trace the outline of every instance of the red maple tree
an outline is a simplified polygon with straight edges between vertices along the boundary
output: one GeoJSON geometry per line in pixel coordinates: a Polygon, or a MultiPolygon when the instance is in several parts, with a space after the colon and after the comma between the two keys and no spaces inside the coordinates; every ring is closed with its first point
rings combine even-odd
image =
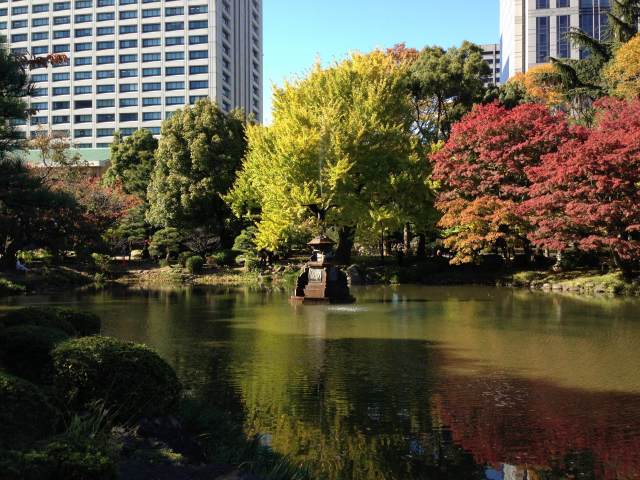
{"type": "Polygon", "coordinates": [[[510,110],[498,104],[478,105],[453,127],[451,137],[442,150],[434,155],[434,179],[441,183],[436,205],[443,215],[438,225],[448,234],[444,244],[455,252],[453,263],[473,262],[481,250],[498,246],[505,248],[519,244],[527,247],[526,235],[529,229],[527,218],[520,213],[517,207],[528,198],[530,183],[525,170],[540,164],[542,156],[557,150],[560,145],[574,138],[580,138],[586,135],[583,128],[569,126],[563,113],[552,113],[546,106],[535,104],[524,104],[510,110]]]}
{"type": "Polygon", "coordinates": [[[574,247],[584,251],[610,254],[618,267],[628,268],[631,260],[637,260],[640,255],[640,100],[628,102],[612,99],[604,99],[597,104],[598,113],[595,125],[588,136],[579,136],[561,145],[558,151],[545,156],[541,164],[529,166],[526,171],[532,183],[529,193],[530,198],[522,205],[521,213],[528,215],[534,228],[528,236],[537,245],[562,251],[574,247]]]}

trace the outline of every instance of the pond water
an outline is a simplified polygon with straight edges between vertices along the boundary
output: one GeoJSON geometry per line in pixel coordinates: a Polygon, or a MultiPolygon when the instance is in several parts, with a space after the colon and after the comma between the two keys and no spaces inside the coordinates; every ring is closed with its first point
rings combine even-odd
{"type": "Polygon", "coordinates": [[[102,315],[104,334],[149,344],[173,365],[186,386],[214,400],[222,396],[234,399],[234,408],[243,409],[247,434],[260,434],[264,443],[296,460],[312,461],[320,478],[336,479],[558,479],[563,478],[640,479],[640,301],[636,299],[602,299],[479,287],[404,287],[354,288],[357,304],[346,306],[290,306],[285,293],[238,290],[130,291],[68,296],[28,297],[13,302],[75,305],[102,315]]]}

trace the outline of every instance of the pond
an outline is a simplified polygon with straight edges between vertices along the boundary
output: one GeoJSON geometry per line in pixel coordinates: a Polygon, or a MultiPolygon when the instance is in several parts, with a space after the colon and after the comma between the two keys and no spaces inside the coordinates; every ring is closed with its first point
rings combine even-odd
{"type": "Polygon", "coordinates": [[[441,478],[504,479],[565,478],[640,479],[640,301],[636,299],[573,297],[485,287],[399,287],[354,288],[357,304],[345,306],[290,306],[285,292],[252,291],[248,289],[104,292],[96,294],[25,297],[14,302],[74,305],[102,315],[104,334],[150,344],[175,367],[187,388],[206,394],[213,402],[223,397],[244,413],[246,431],[284,455],[312,462],[322,479],[402,479],[441,478]]]}

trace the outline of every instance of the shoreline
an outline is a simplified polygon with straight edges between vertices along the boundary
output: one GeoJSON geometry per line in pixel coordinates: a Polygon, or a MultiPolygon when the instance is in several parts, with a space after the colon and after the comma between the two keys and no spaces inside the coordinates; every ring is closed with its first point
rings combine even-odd
{"type": "MultiPolygon", "coordinates": [[[[402,266],[392,264],[380,265],[358,263],[345,268],[353,286],[397,285],[448,286],[466,286],[477,285],[526,289],[539,292],[605,296],[640,296],[640,276],[628,280],[618,271],[604,273],[594,270],[571,270],[563,272],[527,269],[484,269],[472,266],[452,267],[427,263],[402,266]]],[[[109,278],[100,278],[96,283],[96,277],[88,272],[68,267],[51,267],[46,273],[23,276],[0,273],[0,278],[18,287],[13,291],[4,292],[0,289],[0,296],[33,295],[71,291],[117,287],[144,289],[191,287],[220,287],[293,288],[300,266],[293,264],[285,264],[264,272],[247,272],[239,268],[210,268],[199,274],[192,274],[177,266],[160,267],[145,265],[128,266],[114,271],[109,278]]]]}

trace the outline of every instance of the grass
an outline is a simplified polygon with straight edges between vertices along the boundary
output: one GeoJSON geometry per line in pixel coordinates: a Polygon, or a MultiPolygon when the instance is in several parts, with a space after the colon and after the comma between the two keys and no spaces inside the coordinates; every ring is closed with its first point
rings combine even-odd
{"type": "Polygon", "coordinates": [[[556,290],[589,293],[603,293],[615,295],[640,295],[640,279],[627,280],[621,272],[617,271],[604,274],[594,271],[549,272],[545,271],[524,271],[513,274],[513,286],[529,286],[533,288],[541,288],[546,285],[556,290]]]}

